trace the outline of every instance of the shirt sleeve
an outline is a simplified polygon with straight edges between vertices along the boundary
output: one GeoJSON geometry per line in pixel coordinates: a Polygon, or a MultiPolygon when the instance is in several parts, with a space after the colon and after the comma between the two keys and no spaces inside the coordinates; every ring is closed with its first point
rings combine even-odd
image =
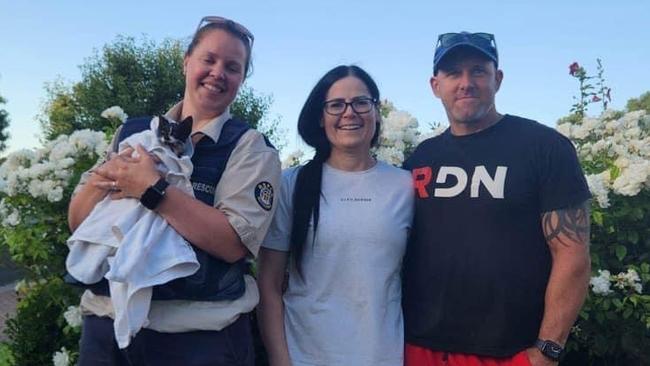
{"type": "Polygon", "coordinates": [[[266,145],[263,135],[254,130],[250,130],[242,136],[229,159],[224,172],[215,192],[215,207],[223,212],[243,243],[253,255],[257,256],[260,245],[268,229],[277,206],[276,197],[280,188],[281,165],[277,151],[266,145]]]}
{"type": "Polygon", "coordinates": [[[292,229],[293,215],[293,195],[294,187],[299,167],[295,167],[284,170],[282,174],[282,181],[279,195],[278,196],[278,206],[266,236],[263,241],[262,247],[286,252],[290,250],[290,237],[292,229]]]}
{"type": "Polygon", "coordinates": [[[583,202],[591,197],[588,186],[581,167],[574,147],[570,140],[558,134],[553,140],[545,146],[545,150],[540,165],[540,181],[539,198],[541,213],[548,212],[572,206],[583,202]]]}

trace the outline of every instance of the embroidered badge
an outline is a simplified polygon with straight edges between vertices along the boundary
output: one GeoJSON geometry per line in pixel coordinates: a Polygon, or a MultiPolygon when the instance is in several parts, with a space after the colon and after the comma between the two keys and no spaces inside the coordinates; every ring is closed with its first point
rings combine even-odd
{"type": "Polygon", "coordinates": [[[257,184],[255,188],[255,197],[259,205],[265,210],[270,211],[272,207],[273,201],[273,188],[271,184],[265,181],[264,181],[257,184]]]}

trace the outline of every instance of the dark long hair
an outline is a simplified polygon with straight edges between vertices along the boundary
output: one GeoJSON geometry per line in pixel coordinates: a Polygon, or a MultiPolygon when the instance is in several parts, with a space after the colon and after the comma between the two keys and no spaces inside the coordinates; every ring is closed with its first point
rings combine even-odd
{"type": "MultiPolygon", "coordinates": [[[[349,76],[353,76],[359,79],[365,84],[373,99],[380,100],[378,87],[369,74],[359,67],[352,65],[342,65],[334,68],[325,74],[316,84],[310,93],[300,113],[298,121],[298,131],[301,137],[307,144],[315,149],[315,157],[299,170],[293,194],[293,217],[290,241],[291,247],[291,256],[298,273],[302,274],[301,262],[303,257],[305,244],[308,240],[307,236],[310,219],[313,215],[313,231],[315,235],[318,224],[323,165],[330,155],[331,151],[331,146],[324,129],[320,124],[323,117],[323,105],[328,92],[332,85],[339,80],[349,76]]],[[[377,143],[380,128],[379,113],[377,113],[378,118],[374,136],[371,142],[372,146],[377,143]]]]}

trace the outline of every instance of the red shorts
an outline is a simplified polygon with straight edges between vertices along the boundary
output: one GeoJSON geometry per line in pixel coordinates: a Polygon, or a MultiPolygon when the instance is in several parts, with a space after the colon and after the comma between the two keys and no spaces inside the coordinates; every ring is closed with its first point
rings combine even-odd
{"type": "Polygon", "coordinates": [[[452,353],[436,351],[406,343],[404,358],[405,362],[405,366],[531,366],[531,364],[525,350],[518,353],[511,357],[499,358],[459,353],[452,353]]]}

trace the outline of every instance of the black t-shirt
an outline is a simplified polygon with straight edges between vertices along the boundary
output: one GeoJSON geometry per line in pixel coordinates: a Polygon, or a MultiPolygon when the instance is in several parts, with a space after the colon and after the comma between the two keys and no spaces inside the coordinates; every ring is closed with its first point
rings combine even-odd
{"type": "Polygon", "coordinates": [[[466,136],[453,136],[450,130],[421,144],[404,165],[413,173],[416,198],[416,210],[414,226],[404,262],[404,304],[406,341],[435,350],[493,356],[509,356],[532,345],[537,337],[543,313],[545,291],[551,266],[551,256],[542,231],[541,218],[543,213],[581,203],[589,198],[590,194],[572,143],[554,130],[531,120],[508,115],[488,129],[466,136]]]}

